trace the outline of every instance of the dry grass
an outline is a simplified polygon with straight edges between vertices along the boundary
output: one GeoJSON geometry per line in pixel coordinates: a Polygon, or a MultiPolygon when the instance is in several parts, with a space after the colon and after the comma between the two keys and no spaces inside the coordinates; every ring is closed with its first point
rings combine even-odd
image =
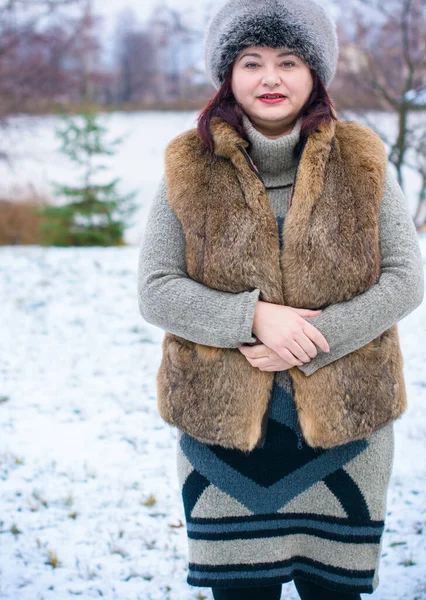
{"type": "Polygon", "coordinates": [[[41,216],[37,214],[37,208],[47,204],[46,200],[39,197],[35,197],[24,200],[19,200],[13,201],[0,198],[0,245],[35,244],[39,244],[41,239],[40,232],[41,216]]]}

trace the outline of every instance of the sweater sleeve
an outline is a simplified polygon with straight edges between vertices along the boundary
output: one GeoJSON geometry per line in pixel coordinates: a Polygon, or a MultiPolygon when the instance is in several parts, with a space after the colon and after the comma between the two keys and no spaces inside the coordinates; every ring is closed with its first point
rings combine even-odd
{"type": "Polygon", "coordinates": [[[139,254],[137,286],[139,310],[143,318],[148,322],[164,330],[194,342],[215,347],[235,348],[245,343],[252,343],[257,340],[252,331],[255,307],[259,297],[260,289],[238,293],[225,292],[208,287],[190,278],[186,271],[185,248],[185,236],[180,222],[168,202],[165,178],[163,175],[150,209],[140,245],[139,254]]]}
{"type": "Polygon", "coordinates": [[[412,218],[409,213],[405,197],[388,163],[384,189],[384,194],[379,213],[379,230],[381,261],[381,274],[379,280],[365,292],[349,300],[327,306],[318,317],[303,317],[318,329],[328,341],[331,351],[327,354],[318,349],[318,355],[303,366],[297,367],[306,375],[311,375],[318,369],[365,345],[410,313],[421,304],[424,294],[424,276],[421,252],[416,230],[412,218]]]}

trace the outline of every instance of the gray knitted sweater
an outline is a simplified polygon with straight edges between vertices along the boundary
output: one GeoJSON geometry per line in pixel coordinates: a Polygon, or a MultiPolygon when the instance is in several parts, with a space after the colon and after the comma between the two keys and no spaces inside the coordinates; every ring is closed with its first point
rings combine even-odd
{"type": "MultiPolygon", "coordinates": [[[[242,344],[255,341],[252,331],[254,313],[260,290],[238,293],[230,293],[213,289],[189,278],[185,268],[185,239],[181,225],[168,203],[166,186],[163,176],[150,209],[140,245],[138,272],[138,299],[140,312],[146,321],[164,330],[194,342],[217,347],[235,348],[242,344]]],[[[307,318],[326,338],[330,347],[329,354],[319,350],[317,356],[299,368],[307,375],[366,344],[414,310],[422,301],[424,293],[424,279],[421,253],[414,224],[407,208],[405,198],[391,169],[388,164],[383,199],[380,207],[379,228],[381,259],[381,275],[377,283],[361,294],[349,300],[328,306],[316,317],[307,318]]],[[[295,176],[296,164],[292,154],[300,133],[300,120],[291,133],[274,140],[265,137],[253,127],[249,119],[245,117],[244,124],[250,143],[249,153],[263,178],[272,210],[276,218],[285,220],[290,189],[295,176]]]]}

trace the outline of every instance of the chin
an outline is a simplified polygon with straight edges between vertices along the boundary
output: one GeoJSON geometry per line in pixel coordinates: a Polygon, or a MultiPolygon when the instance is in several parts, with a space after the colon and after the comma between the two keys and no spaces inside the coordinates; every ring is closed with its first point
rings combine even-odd
{"type": "Polygon", "coordinates": [[[257,119],[266,122],[277,122],[284,121],[289,122],[291,121],[296,117],[292,115],[287,113],[285,114],[261,114],[252,116],[253,119],[257,119]]]}

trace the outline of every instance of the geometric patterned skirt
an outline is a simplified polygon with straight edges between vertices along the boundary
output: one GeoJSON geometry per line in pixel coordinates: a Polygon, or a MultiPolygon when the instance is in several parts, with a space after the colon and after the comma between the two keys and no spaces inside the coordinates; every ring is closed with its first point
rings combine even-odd
{"type": "Polygon", "coordinates": [[[207,445],[178,430],[177,447],[177,469],[185,515],[188,547],[188,585],[202,587],[250,587],[289,582],[298,576],[342,592],[372,593],[378,585],[378,568],[385,521],[387,491],[393,462],[394,434],[392,423],[376,431],[368,438],[325,450],[309,448],[301,436],[293,395],[292,383],[287,371],[275,372],[264,445],[248,453],[215,445],[207,445]]]}

